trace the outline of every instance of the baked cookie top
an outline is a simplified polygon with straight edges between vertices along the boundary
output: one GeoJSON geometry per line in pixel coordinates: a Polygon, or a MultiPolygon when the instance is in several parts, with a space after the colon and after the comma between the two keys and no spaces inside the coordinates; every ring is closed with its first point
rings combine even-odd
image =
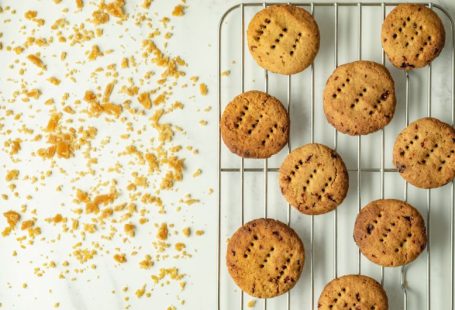
{"type": "Polygon", "coordinates": [[[220,124],[221,128],[221,135],[226,146],[234,153],[242,157],[249,158],[267,158],[279,152],[288,143],[290,122],[287,111],[279,100],[263,92],[257,91],[248,91],[234,98],[226,107],[222,115],[220,124]]]}
{"type": "Polygon", "coordinates": [[[319,310],[351,309],[374,310],[388,310],[388,299],[384,290],[380,284],[373,279],[369,277],[361,275],[347,275],[335,279],[328,283],[323,290],[319,299],[318,306],[319,310]]]}
{"type": "Polygon", "coordinates": [[[434,118],[422,118],[412,123],[400,133],[396,139],[393,150],[393,162],[404,179],[415,186],[421,188],[434,188],[442,186],[454,179],[455,175],[455,131],[453,127],[434,118]]]}
{"type": "Polygon", "coordinates": [[[235,282],[243,291],[252,296],[259,298],[268,298],[280,295],[288,291],[295,285],[299,278],[303,268],[305,257],[303,243],[295,232],[288,226],[276,220],[270,219],[256,219],[239,228],[232,236],[229,241],[227,248],[226,259],[228,271],[235,282]]]}
{"type": "Polygon", "coordinates": [[[419,4],[400,4],[388,14],[382,26],[381,40],[384,50],[392,64],[398,68],[409,70],[426,66],[439,55],[445,44],[445,32],[444,27],[439,17],[434,11],[423,5],[419,4]]]}
{"type": "Polygon", "coordinates": [[[425,225],[422,217],[418,211],[409,204],[403,201],[392,199],[383,199],[371,202],[361,210],[356,219],[354,230],[354,239],[363,254],[371,261],[382,266],[399,266],[407,264],[415,260],[424,249],[427,241],[425,225]]]}
{"type": "Polygon", "coordinates": [[[389,72],[383,65],[369,61],[356,61],[351,63],[345,64],[337,67],[327,81],[323,96],[324,106],[324,110],[327,120],[339,131],[351,135],[363,135],[371,133],[385,127],[391,120],[394,114],[396,102],[395,93],[394,82],[389,72]]]}
{"type": "Polygon", "coordinates": [[[258,65],[272,72],[289,75],[303,71],[306,68],[312,63],[319,49],[319,43],[320,39],[318,26],[312,15],[308,13],[305,9],[290,5],[271,5],[258,12],[253,18],[249,24],[247,32],[248,47],[253,57],[258,65]]]}
{"type": "Polygon", "coordinates": [[[303,213],[312,215],[325,213],[330,211],[337,207],[344,199],[347,193],[349,185],[348,174],[344,163],[339,155],[333,150],[321,144],[308,144],[296,149],[289,154],[281,165],[279,173],[279,182],[282,194],[291,205],[303,213]]]}

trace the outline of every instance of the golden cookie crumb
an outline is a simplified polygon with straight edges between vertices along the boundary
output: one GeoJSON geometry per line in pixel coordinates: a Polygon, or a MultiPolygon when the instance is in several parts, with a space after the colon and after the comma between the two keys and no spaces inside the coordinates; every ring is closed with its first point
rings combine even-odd
{"type": "Polygon", "coordinates": [[[140,268],[145,269],[150,269],[154,264],[152,260],[150,255],[146,255],[143,260],[139,263],[140,268]]]}
{"type": "Polygon", "coordinates": [[[34,54],[31,54],[27,56],[27,59],[33,63],[33,64],[42,69],[46,69],[46,67],[44,63],[43,62],[40,57],[34,54]]]}
{"type": "Polygon", "coordinates": [[[206,96],[208,93],[208,88],[206,84],[205,83],[201,83],[199,86],[199,88],[201,95],[206,96]]]}
{"type": "Polygon", "coordinates": [[[93,45],[91,50],[88,56],[88,59],[92,61],[97,59],[99,57],[103,56],[103,51],[102,53],[98,45],[93,45]]]}
{"type": "Polygon", "coordinates": [[[166,240],[168,237],[168,228],[166,223],[162,223],[158,230],[157,237],[161,240],[166,240]]]}
{"type": "Polygon", "coordinates": [[[55,77],[50,77],[48,80],[49,82],[55,85],[60,85],[61,82],[60,79],[59,79],[55,77]]]}
{"type": "Polygon", "coordinates": [[[151,100],[150,99],[149,93],[142,93],[138,96],[138,100],[139,102],[144,108],[149,109],[151,108],[152,104],[151,100]]]}
{"type": "Polygon", "coordinates": [[[144,0],[143,2],[143,6],[144,8],[149,9],[151,5],[153,0],[144,0]]]}
{"type": "Polygon", "coordinates": [[[27,19],[31,20],[35,18],[36,16],[37,18],[37,11],[29,10],[30,11],[26,11],[24,14],[24,17],[27,19]]]}
{"type": "Polygon", "coordinates": [[[102,10],[94,10],[92,14],[92,22],[97,25],[107,23],[109,20],[109,14],[106,13],[102,10]]]}
{"type": "Polygon", "coordinates": [[[125,1],[126,0],[115,0],[107,4],[103,2],[100,4],[100,8],[105,10],[109,15],[119,18],[125,18],[126,16],[124,11],[125,1]]]}
{"type": "Polygon", "coordinates": [[[20,173],[19,170],[15,169],[8,171],[5,177],[5,180],[8,182],[15,180],[17,180],[18,177],[20,173]]]}
{"type": "Polygon", "coordinates": [[[175,248],[177,251],[181,251],[185,249],[186,247],[187,246],[183,243],[179,242],[175,244],[175,248]]]}
{"type": "Polygon", "coordinates": [[[182,232],[184,236],[189,237],[191,234],[191,229],[190,227],[187,227],[183,228],[182,232]]]}
{"type": "Polygon", "coordinates": [[[185,13],[185,7],[182,5],[178,5],[174,7],[172,14],[174,16],[183,16],[185,13]]]}
{"type": "Polygon", "coordinates": [[[10,210],[4,213],[3,214],[7,221],[8,225],[12,228],[14,228],[19,221],[20,221],[21,217],[19,213],[10,210]]]}
{"type": "Polygon", "coordinates": [[[30,98],[39,99],[42,94],[42,92],[38,89],[32,89],[26,92],[26,96],[30,98]]]}
{"type": "Polygon", "coordinates": [[[114,256],[114,260],[118,262],[119,263],[126,263],[127,259],[126,260],[126,255],[124,254],[115,254],[114,256]]]}
{"type": "Polygon", "coordinates": [[[136,226],[133,224],[128,223],[130,224],[124,224],[124,229],[125,233],[131,237],[134,237],[135,235],[136,226]]]}
{"type": "Polygon", "coordinates": [[[138,298],[144,297],[143,296],[145,293],[146,286],[144,283],[143,287],[137,290],[136,291],[135,293],[138,298]]]}

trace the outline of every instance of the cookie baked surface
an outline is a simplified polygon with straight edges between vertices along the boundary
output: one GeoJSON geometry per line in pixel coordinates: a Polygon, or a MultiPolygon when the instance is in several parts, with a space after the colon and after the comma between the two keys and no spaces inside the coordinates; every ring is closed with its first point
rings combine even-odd
{"type": "Polygon", "coordinates": [[[335,279],[328,283],[323,290],[319,299],[318,306],[319,310],[351,309],[374,310],[388,310],[388,298],[382,286],[375,280],[369,277],[361,275],[347,275],[335,279]]]}
{"type": "Polygon", "coordinates": [[[323,96],[324,100],[324,111],[327,119],[338,131],[351,135],[364,135],[378,130],[386,126],[391,120],[394,114],[396,102],[394,82],[389,72],[383,65],[368,61],[358,61],[338,66],[327,81],[323,96]]]}
{"type": "Polygon", "coordinates": [[[278,221],[271,219],[257,219],[247,223],[236,231],[230,239],[227,248],[226,259],[228,271],[235,282],[243,291],[252,296],[259,298],[268,298],[280,295],[288,291],[295,285],[299,278],[303,268],[305,256],[303,244],[298,235],[288,226],[278,221]]]}
{"type": "Polygon", "coordinates": [[[221,128],[221,135],[226,146],[234,153],[242,157],[251,158],[267,158],[279,152],[288,142],[290,125],[288,113],[282,104],[279,100],[263,92],[257,91],[248,91],[234,98],[226,107],[222,115],[220,124],[221,128]]]}
{"type": "Polygon", "coordinates": [[[301,212],[307,214],[322,214],[330,211],[337,207],[344,199],[347,193],[349,185],[348,174],[344,163],[340,156],[333,150],[321,144],[307,144],[291,152],[286,158],[280,167],[279,176],[279,182],[282,194],[290,204],[301,212]]]}
{"type": "Polygon", "coordinates": [[[455,131],[453,127],[434,118],[422,118],[412,123],[400,133],[396,139],[393,150],[393,162],[404,179],[415,186],[422,188],[435,188],[446,184],[455,178],[455,131]]]}
{"type": "Polygon", "coordinates": [[[412,262],[424,250],[427,241],[425,225],[422,217],[418,211],[409,204],[403,201],[392,199],[384,199],[371,202],[361,210],[357,217],[354,228],[354,239],[363,254],[371,261],[382,266],[400,266],[412,262]]]}
{"type": "Polygon", "coordinates": [[[312,15],[304,9],[291,5],[271,5],[263,9],[256,14],[249,24],[247,32],[248,47],[253,57],[258,65],[272,72],[283,74],[294,74],[302,71],[312,63],[319,49],[320,39],[318,26],[312,15]]]}
{"type": "Polygon", "coordinates": [[[399,68],[407,70],[423,67],[427,65],[439,55],[445,44],[445,32],[444,27],[438,15],[426,6],[419,4],[400,4],[388,14],[382,26],[381,40],[384,50],[392,64],[399,68]]]}

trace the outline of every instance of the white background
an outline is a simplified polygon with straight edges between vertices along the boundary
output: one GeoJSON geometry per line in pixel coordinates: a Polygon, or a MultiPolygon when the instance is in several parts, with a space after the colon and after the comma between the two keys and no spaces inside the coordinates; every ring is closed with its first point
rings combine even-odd
{"type": "MultiPolygon", "coordinates": [[[[188,0],[189,8],[185,17],[175,23],[174,39],[171,48],[177,49],[193,70],[209,87],[209,95],[203,100],[213,106],[208,126],[203,129],[196,125],[201,116],[187,113],[174,120],[188,131],[187,139],[199,148],[201,156],[189,161],[189,171],[199,167],[205,172],[196,182],[186,181],[182,186],[183,192],[206,192],[208,187],[217,188],[217,94],[216,90],[217,72],[217,41],[218,23],[223,12],[238,2],[219,0],[188,0]]],[[[57,276],[35,277],[30,265],[17,263],[10,255],[16,244],[12,241],[1,243],[5,250],[0,256],[0,301],[5,309],[49,309],[56,302],[61,302],[61,309],[123,309],[125,305],[122,294],[111,294],[111,290],[141,278],[140,271],[136,274],[112,266],[110,257],[100,262],[97,270],[74,282],[58,280],[57,276]],[[20,289],[23,282],[29,283],[29,290],[20,289]]],[[[216,195],[205,196],[203,206],[188,211],[185,221],[206,230],[205,236],[195,240],[191,247],[195,252],[192,259],[178,262],[189,276],[187,289],[179,295],[187,301],[183,307],[174,302],[174,288],[155,292],[152,299],[131,300],[132,309],[163,309],[172,304],[184,309],[216,309],[217,207],[216,195]]],[[[432,238],[432,309],[449,309],[450,287],[449,260],[449,230],[450,186],[432,191],[432,238]]],[[[333,146],[333,130],[322,117],[321,94],[325,81],[334,68],[333,53],[333,9],[316,9],[315,15],[321,30],[321,49],[315,63],[315,141],[333,146]]],[[[338,236],[338,274],[357,273],[357,249],[352,239],[352,228],[358,206],[356,174],[350,174],[351,184],[348,198],[339,209],[338,236]]],[[[324,284],[333,278],[333,213],[315,217],[314,268],[315,276],[314,297],[315,303],[324,284]]],[[[223,70],[231,70],[231,76],[223,79],[223,105],[240,92],[239,74],[240,70],[239,12],[232,14],[224,27],[224,43],[223,70]]],[[[292,79],[292,147],[309,142],[310,96],[310,74],[308,70],[292,79]]],[[[450,55],[451,41],[448,37],[446,47],[433,66],[433,115],[450,123],[450,55]]],[[[353,9],[339,8],[339,64],[358,59],[357,10],[353,9]]],[[[240,224],[239,186],[238,175],[233,174],[223,179],[223,192],[222,217],[223,227],[222,246],[226,239],[240,224]]],[[[379,33],[382,17],[380,11],[363,10],[362,58],[381,62],[379,33]]],[[[425,309],[426,295],[426,253],[408,268],[408,309],[425,309]]],[[[385,165],[391,168],[391,149],[395,135],[404,127],[404,73],[387,64],[395,80],[398,93],[398,107],[393,121],[386,129],[385,165]]],[[[427,70],[423,69],[411,74],[410,121],[426,115],[427,91],[427,70]]],[[[263,216],[263,175],[259,173],[253,177],[247,176],[245,186],[245,220],[263,216]]],[[[291,301],[295,309],[310,309],[311,303],[309,258],[301,279],[292,292],[291,301]]],[[[362,167],[378,167],[380,163],[380,133],[362,139],[362,167]]],[[[403,309],[399,273],[400,269],[386,269],[385,286],[390,299],[390,309],[403,309]]],[[[287,206],[278,193],[275,173],[269,175],[269,216],[286,221],[287,206]]],[[[339,134],[338,149],[349,169],[357,166],[357,139],[339,134]]],[[[238,309],[239,292],[226,275],[222,258],[222,298],[224,309],[238,309]]],[[[366,173],[362,177],[362,205],[373,199],[380,198],[380,176],[366,173]]],[[[262,74],[246,52],[245,89],[263,89],[262,74]]],[[[310,218],[291,211],[292,225],[302,237],[309,257],[310,253],[310,218]]],[[[404,185],[400,177],[385,175],[385,197],[402,198],[404,185]]],[[[269,92],[286,102],[287,79],[271,75],[269,92]]],[[[426,216],[426,192],[409,186],[409,200],[426,216]]],[[[380,280],[380,269],[362,258],[362,271],[380,280]]],[[[238,167],[239,161],[236,157],[229,155],[223,146],[223,162],[225,166],[238,167]]],[[[283,309],[284,296],[268,302],[268,309],[283,309]]],[[[269,162],[270,167],[277,167],[286,154],[285,150],[269,162]]],[[[455,4],[452,0],[440,1],[454,16],[455,4]]],[[[248,161],[246,167],[262,166],[262,162],[248,161]]],[[[26,252],[25,262],[40,253],[26,252]]],[[[246,22],[256,10],[247,9],[246,22]]],[[[153,5],[169,7],[164,1],[157,1],[153,5]]],[[[145,245],[151,239],[143,238],[145,245]]],[[[263,307],[259,301],[256,308],[263,307]]]]}

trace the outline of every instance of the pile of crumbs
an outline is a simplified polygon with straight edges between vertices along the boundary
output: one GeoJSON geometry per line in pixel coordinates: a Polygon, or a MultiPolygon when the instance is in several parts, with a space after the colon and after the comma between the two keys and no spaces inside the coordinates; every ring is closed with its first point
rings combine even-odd
{"type": "MultiPolygon", "coordinates": [[[[119,294],[128,310],[132,299],[152,298],[157,291],[167,286],[177,286],[177,296],[168,296],[170,303],[168,309],[178,309],[186,302],[180,295],[190,281],[185,271],[178,268],[178,260],[191,259],[194,250],[190,245],[191,238],[203,238],[204,230],[178,221],[170,215],[202,205],[200,198],[181,190],[180,185],[185,179],[198,177],[204,172],[196,167],[189,171],[187,163],[199,156],[197,147],[188,143],[185,128],[170,122],[174,117],[182,119],[188,105],[194,105],[210,92],[207,85],[188,73],[190,67],[178,53],[168,48],[173,37],[173,21],[182,18],[190,8],[186,0],[92,0],[44,0],[18,5],[12,0],[0,2],[0,20],[3,26],[0,35],[1,70],[0,97],[0,141],[3,160],[0,169],[3,181],[0,187],[1,211],[0,227],[2,236],[0,245],[13,242],[14,252],[1,254],[21,257],[31,265],[35,277],[55,277],[69,281],[95,281],[100,278],[89,272],[101,267],[100,262],[120,271],[141,273],[144,283],[119,283],[120,287],[106,293],[119,294]],[[173,4],[168,11],[153,9],[159,1],[173,4]],[[39,254],[32,259],[26,259],[31,251],[39,254]]],[[[203,119],[212,108],[205,103],[205,107],[196,109],[203,119]]],[[[55,300],[54,307],[66,307],[60,300],[55,300]]],[[[200,118],[199,124],[204,127],[208,122],[200,118]]],[[[26,290],[30,285],[22,282],[21,287],[26,290]]]]}

